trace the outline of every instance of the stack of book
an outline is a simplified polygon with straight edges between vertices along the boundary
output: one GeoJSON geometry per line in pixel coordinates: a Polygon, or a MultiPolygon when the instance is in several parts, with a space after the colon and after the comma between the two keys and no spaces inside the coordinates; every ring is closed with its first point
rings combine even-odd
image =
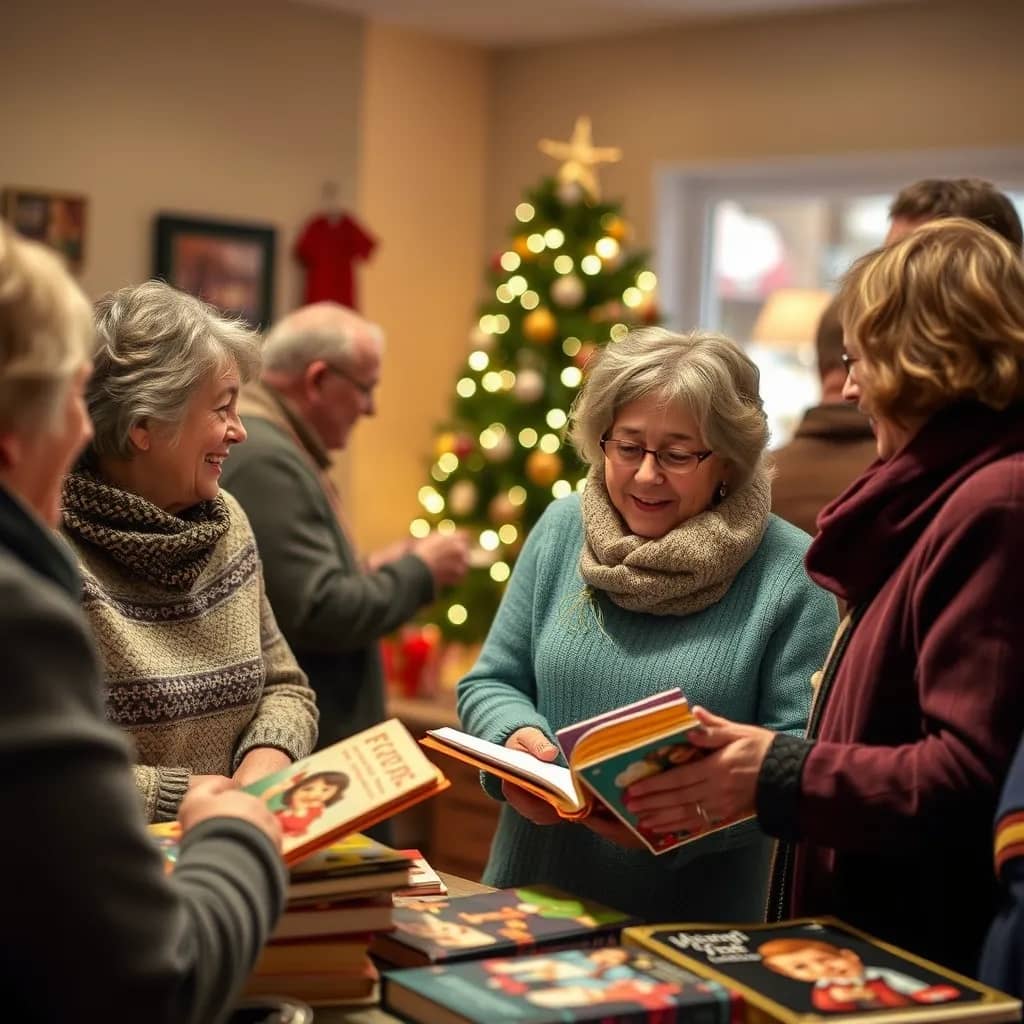
{"type": "Polygon", "coordinates": [[[244,990],[249,996],[285,994],[309,1003],[351,1003],[371,999],[378,976],[366,953],[375,934],[392,929],[393,895],[410,884],[413,863],[404,855],[359,833],[323,848],[292,867],[287,906],[244,990]]]}
{"type": "MultiPolygon", "coordinates": [[[[263,800],[282,826],[282,857],[292,873],[287,907],[247,985],[246,994],[290,996],[312,1004],[357,1002],[371,999],[378,976],[366,953],[374,934],[392,927],[393,893],[410,885],[410,859],[357,833],[445,789],[449,783],[423,753],[401,722],[391,719],[339,742],[243,788],[263,800]]],[[[177,861],[180,830],[176,822],[149,826],[162,849],[169,872],[177,861]]]]}

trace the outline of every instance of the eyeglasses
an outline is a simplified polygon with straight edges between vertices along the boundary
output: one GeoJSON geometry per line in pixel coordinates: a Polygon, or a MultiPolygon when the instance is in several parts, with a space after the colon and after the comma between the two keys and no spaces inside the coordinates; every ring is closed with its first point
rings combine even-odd
{"type": "Polygon", "coordinates": [[[366,399],[372,400],[376,384],[367,384],[354,377],[342,368],[326,362],[327,368],[334,373],[350,382],[366,399]]]}
{"type": "Polygon", "coordinates": [[[843,352],[840,357],[845,370],[849,374],[853,365],[859,361],[860,361],[860,357],[851,356],[847,352],[843,352]]]}
{"type": "Polygon", "coordinates": [[[601,438],[600,445],[606,456],[612,463],[623,466],[638,467],[648,454],[653,455],[658,465],[664,472],[675,475],[684,475],[694,472],[703,461],[714,453],[710,450],[695,452],[671,448],[652,450],[630,441],[608,438],[601,438]]]}

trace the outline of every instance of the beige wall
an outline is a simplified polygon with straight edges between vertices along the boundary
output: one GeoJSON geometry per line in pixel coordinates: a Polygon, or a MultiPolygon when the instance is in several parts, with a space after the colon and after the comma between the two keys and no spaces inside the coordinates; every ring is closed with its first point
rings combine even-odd
{"type": "Polygon", "coordinates": [[[480,49],[371,23],[366,29],[358,191],[360,214],[382,244],[361,276],[364,313],[383,324],[389,336],[376,418],[358,425],[349,459],[350,514],[358,541],[373,548],[407,535],[408,522],[420,511],[415,493],[428,479],[426,474],[435,424],[449,413],[457,368],[468,352],[467,340],[481,286],[489,112],[489,57],[480,49]]]}
{"type": "Polygon", "coordinates": [[[84,287],[92,295],[149,277],[152,269],[152,221],[156,211],[185,212],[218,218],[268,222],[278,228],[277,313],[295,304],[300,276],[286,249],[301,223],[319,205],[323,180],[336,180],[345,205],[354,205],[362,38],[361,21],[335,12],[273,0],[177,0],[167,4],[122,0],[16,0],[4,10],[0,32],[0,185],[36,186],[85,193],[90,203],[84,287]]]}
{"type": "Polygon", "coordinates": [[[1024,74],[1019,45],[1024,35],[1024,4],[1016,0],[930,0],[918,3],[686,27],[622,38],[509,52],[496,59],[487,237],[492,246],[503,238],[503,227],[524,186],[555,166],[535,149],[539,136],[566,137],[577,114],[592,115],[596,143],[621,145],[625,161],[601,173],[607,195],[621,197],[643,243],[650,243],[655,168],[664,162],[751,160],[776,155],[831,154],[913,148],[1024,144],[1024,74]]]}

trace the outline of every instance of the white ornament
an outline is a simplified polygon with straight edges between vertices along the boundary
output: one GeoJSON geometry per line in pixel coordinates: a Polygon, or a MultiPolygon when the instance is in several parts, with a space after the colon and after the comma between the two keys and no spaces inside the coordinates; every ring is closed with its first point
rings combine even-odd
{"type": "Polygon", "coordinates": [[[530,403],[538,400],[544,392],[544,377],[534,369],[526,368],[518,372],[514,389],[515,396],[522,402],[530,403]]]}
{"type": "Polygon", "coordinates": [[[575,205],[579,203],[583,197],[583,187],[576,181],[561,181],[557,186],[557,194],[562,203],[566,205],[575,205]]]}
{"type": "Polygon", "coordinates": [[[483,448],[482,453],[487,460],[494,463],[502,462],[508,459],[512,453],[513,447],[512,438],[505,432],[491,448],[483,448]]]}
{"type": "Polygon", "coordinates": [[[550,292],[552,300],[562,308],[577,308],[585,297],[585,287],[581,279],[573,273],[557,278],[551,285],[550,292]]]}
{"type": "Polygon", "coordinates": [[[474,483],[468,480],[459,480],[454,483],[448,493],[448,510],[456,516],[468,516],[475,510],[477,502],[477,489],[474,483]]]}

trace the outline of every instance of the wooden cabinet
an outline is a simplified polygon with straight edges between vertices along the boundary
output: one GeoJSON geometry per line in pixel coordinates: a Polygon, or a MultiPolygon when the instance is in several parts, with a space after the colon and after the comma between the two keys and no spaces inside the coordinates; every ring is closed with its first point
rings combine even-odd
{"type": "MultiPolygon", "coordinates": [[[[449,790],[394,819],[395,841],[399,846],[420,848],[435,869],[478,882],[486,863],[499,812],[500,805],[485,794],[480,785],[478,771],[453,759],[426,751],[452,783],[449,790]]],[[[432,701],[393,697],[388,703],[388,717],[399,717],[417,739],[428,729],[446,726],[459,727],[452,699],[432,701]]]]}

